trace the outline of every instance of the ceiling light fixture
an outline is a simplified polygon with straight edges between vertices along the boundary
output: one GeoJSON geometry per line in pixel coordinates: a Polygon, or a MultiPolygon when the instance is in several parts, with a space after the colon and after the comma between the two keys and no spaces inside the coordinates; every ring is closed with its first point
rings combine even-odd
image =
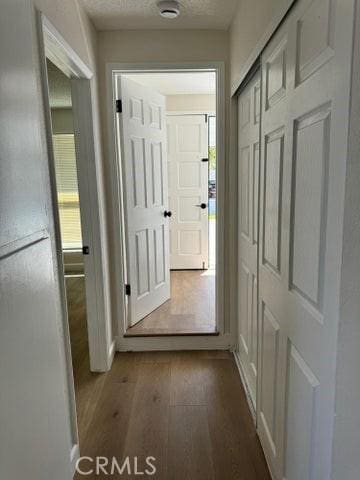
{"type": "Polygon", "coordinates": [[[157,3],[159,9],[160,15],[165,18],[172,19],[178,17],[180,13],[180,9],[179,2],[175,0],[162,0],[157,3]]]}

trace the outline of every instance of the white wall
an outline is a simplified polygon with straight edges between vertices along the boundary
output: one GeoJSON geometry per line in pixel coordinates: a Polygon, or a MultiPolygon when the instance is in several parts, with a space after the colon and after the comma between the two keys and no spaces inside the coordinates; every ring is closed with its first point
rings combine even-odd
{"type": "Polygon", "coordinates": [[[187,95],[166,95],[166,108],[168,112],[180,111],[193,112],[216,112],[216,95],[206,94],[189,94],[187,95]]]}
{"type": "MultiPolygon", "coordinates": [[[[107,63],[133,63],[156,62],[194,62],[219,61],[225,63],[226,76],[225,83],[229,85],[228,69],[229,53],[228,32],[224,31],[196,30],[145,30],[139,31],[126,30],[122,31],[113,31],[99,32],[98,59],[99,83],[99,90],[100,98],[106,99],[107,89],[105,77],[107,63]]],[[[107,184],[110,185],[111,178],[108,150],[108,139],[106,100],[101,104],[101,116],[104,126],[103,135],[107,184]]],[[[113,234],[111,226],[111,219],[116,206],[111,204],[111,192],[109,187],[108,192],[108,208],[109,232],[113,234]]],[[[113,291],[113,308],[117,309],[115,299],[119,296],[119,292],[113,291]]],[[[115,285],[115,270],[111,270],[112,285],[115,285]]],[[[114,240],[113,235],[110,256],[114,256],[114,240]]],[[[226,108],[226,126],[227,124],[228,112],[226,108]]],[[[230,303],[225,299],[226,309],[230,303]]],[[[225,318],[227,322],[229,317],[225,311],[225,318]]],[[[114,310],[113,319],[117,318],[114,310]]],[[[224,252],[229,252],[227,247],[224,252]]],[[[228,88],[226,94],[228,99],[228,88]]],[[[114,323],[114,328],[118,327],[114,323]]]]}
{"type": "Polygon", "coordinates": [[[3,0],[1,4],[0,29],[0,153],[2,173],[0,177],[0,214],[1,218],[0,241],[0,379],[1,383],[0,406],[0,478],[9,479],[48,480],[50,471],[53,480],[71,479],[70,455],[76,439],[69,398],[68,365],[66,361],[65,326],[62,314],[60,289],[56,256],[47,153],[42,106],[35,14],[32,3],[27,0],[3,0]]]}
{"type": "MultiPolygon", "coordinates": [[[[40,8],[86,64],[96,70],[96,34],[75,0],[2,0],[1,5],[0,28],[0,126],[0,155],[2,166],[0,181],[0,214],[1,218],[0,241],[0,380],[2,386],[0,396],[0,478],[11,480],[48,480],[50,473],[53,480],[68,480],[72,479],[71,452],[77,440],[72,409],[72,390],[66,353],[68,348],[66,319],[63,317],[54,230],[43,107],[35,7],[40,8]]],[[[98,127],[96,77],[92,83],[95,118],[98,127]]],[[[97,160],[101,162],[100,136],[97,128],[97,160]]]]}

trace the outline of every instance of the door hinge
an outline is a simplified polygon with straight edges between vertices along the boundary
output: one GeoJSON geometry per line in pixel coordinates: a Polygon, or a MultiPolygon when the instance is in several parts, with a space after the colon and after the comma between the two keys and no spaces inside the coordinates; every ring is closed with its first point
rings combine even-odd
{"type": "Polygon", "coordinates": [[[83,246],[82,249],[82,254],[85,255],[89,255],[90,253],[90,251],[89,246],[83,246]]]}
{"type": "Polygon", "coordinates": [[[125,287],[125,294],[128,296],[132,295],[131,294],[131,288],[130,284],[126,284],[125,287]]]}
{"type": "Polygon", "coordinates": [[[122,101],[123,100],[119,99],[117,100],[116,101],[116,112],[118,113],[122,113],[122,101]]]}
{"type": "Polygon", "coordinates": [[[207,158],[202,158],[201,161],[203,162],[207,162],[210,160],[207,158]]]}

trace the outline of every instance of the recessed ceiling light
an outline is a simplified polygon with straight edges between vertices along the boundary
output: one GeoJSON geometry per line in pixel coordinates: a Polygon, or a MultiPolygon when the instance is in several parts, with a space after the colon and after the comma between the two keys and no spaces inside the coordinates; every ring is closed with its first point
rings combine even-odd
{"type": "Polygon", "coordinates": [[[165,18],[172,19],[177,18],[180,13],[180,9],[178,1],[174,0],[163,0],[159,2],[158,1],[158,5],[159,11],[161,16],[165,18]]]}

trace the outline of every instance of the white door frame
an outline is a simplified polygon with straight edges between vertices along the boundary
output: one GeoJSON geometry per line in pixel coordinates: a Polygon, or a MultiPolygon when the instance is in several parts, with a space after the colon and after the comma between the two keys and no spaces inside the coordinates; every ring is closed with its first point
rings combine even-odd
{"type": "Polygon", "coordinates": [[[57,249],[57,259],[59,267],[59,283],[62,290],[61,294],[66,336],[65,340],[67,352],[68,372],[71,385],[73,380],[64,272],[64,266],[61,241],[60,225],[57,196],[51,120],[51,112],[48,93],[46,58],[48,58],[72,80],[72,93],[74,116],[74,127],[76,138],[76,156],[79,181],[79,192],[83,240],[90,248],[90,255],[84,256],[84,262],[87,296],[86,296],[90,365],[92,371],[107,371],[111,366],[114,346],[109,345],[109,336],[108,327],[110,323],[109,312],[106,302],[108,295],[102,245],[104,244],[103,228],[104,222],[100,207],[102,200],[99,189],[98,169],[95,152],[92,106],[91,89],[90,80],[94,74],[80,58],[56,29],[41,12],[37,12],[39,48],[45,120],[49,165],[55,235],[55,241],[57,249]]]}
{"type": "Polygon", "coordinates": [[[232,335],[224,330],[224,281],[225,277],[224,266],[225,262],[224,247],[225,217],[225,179],[226,175],[225,152],[226,139],[225,132],[225,66],[223,62],[181,62],[177,63],[107,63],[107,95],[109,158],[111,167],[112,189],[112,195],[114,211],[114,242],[115,248],[114,257],[116,279],[117,303],[118,331],[117,350],[166,349],[217,348],[228,348],[233,346],[232,335]],[[120,74],[162,72],[185,72],[183,71],[204,72],[213,70],[216,74],[216,103],[217,149],[217,207],[216,252],[216,321],[219,337],[202,336],[194,337],[170,337],[124,338],[128,325],[125,297],[124,264],[124,236],[121,168],[120,147],[117,142],[118,128],[116,109],[116,77],[120,74]]]}

